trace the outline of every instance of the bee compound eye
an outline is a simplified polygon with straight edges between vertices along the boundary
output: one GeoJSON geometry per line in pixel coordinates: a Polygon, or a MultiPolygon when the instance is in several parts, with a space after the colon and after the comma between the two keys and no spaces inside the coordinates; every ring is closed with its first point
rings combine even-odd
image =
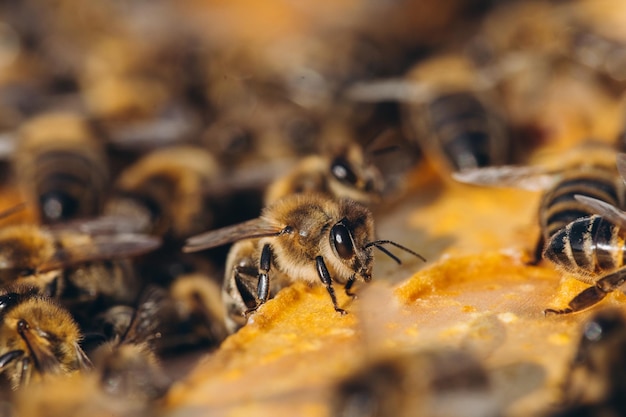
{"type": "Polygon", "coordinates": [[[355,185],[358,180],[356,175],[352,168],[350,163],[343,157],[338,157],[333,160],[331,167],[331,172],[333,176],[343,183],[351,185],[355,185]]]}
{"type": "Polygon", "coordinates": [[[0,313],[4,312],[4,311],[13,306],[17,303],[18,296],[14,293],[9,293],[2,296],[0,296],[0,313]]]}
{"type": "Polygon", "coordinates": [[[330,234],[331,245],[335,248],[336,252],[340,258],[345,259],[351,259],[354,255],[354,249],[350,232],[346,226],[341,223],[336,223],[332,228],[330,234]]]}
{"type": "Polygon", "coordinates": [[[78,212],[79,203],[77,199],[65,193],[57,191],[53,191],[43,194],[40,198],[40,202],[42,215],[46,221],[54,222],[64,220],[70,218],[78,212]]]}

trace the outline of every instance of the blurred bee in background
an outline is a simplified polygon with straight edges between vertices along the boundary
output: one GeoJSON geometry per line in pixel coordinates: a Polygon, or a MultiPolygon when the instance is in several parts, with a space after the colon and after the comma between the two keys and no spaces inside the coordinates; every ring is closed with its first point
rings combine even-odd
{"type": "Polygon", "coordinates": [[[103,222],[110,217],[112,223],[119,218],[128,220],[132,219],[133,230],[155,235],[180,239],[186,237],[212,226],[212,213],[208,206],[210,197],[206,192],[211,182],[215,181],[219,171],[219,166],[214,157],[203,149],[190,146],[178,146],[160,149],[150,152],[123,171],[117,179],[111,196],[105,206],[103,222]]]}
{"type": "Polygon", "coordinates": [[[217,283],[208,276],[202,273],[195,272],[178,276],[170,285],[168,295],[175,312],[165,320],[162,336],[157,342],[157,348],[161,351],[171,351],[182,346],[190,346],[207,345],[216,346],[226,337],[228,333],[225,327],[225,318],[220,287],[217,283]]]}
{"type": "Polygon", "coordinates": [[[458,55],[437,56],[418,64],[407,76],[409,82],[414,81],[424,85],[425,91],[424,97],[405,106],[407,128],[418,142],[426,155],[434,160],[436,165],[445,167],[446,173],[473,168],[505,164],[511,160],[512,152],[512,143],[504,117],[498,110],[497,97],[485,87],[483,91],[476,90],[476,85],[480,83],[476,69],[464,58],[458,55]]]}
{"type": "MultiPolygon", "coordinates": [[[[384,186],[383,178],[380,172],[372,162],[361,145],[354,141],[342,141],[346,143],[328,145],[333,148],[322,154],[309,156],[303,159],[288,173],[280,177],[270,184],[265,193],[265,207],[288,195],[296,193],[317,192],[337,198],[349,198],[355,201],[371,206],[380,200],[384,186]]],[[[344,127],[338,126],[331,129],[330,136],[342,138],[350,134],[344,127]]]]}
{"type": "MultiPolygon", "coordinates": [[[[94,335],[101,335],[110,340],[128,339],[128,332],[134,319],[147,322],[141,327],[153,330],[144,332],[152,350],[161,355],[168,355],[172,353],[179,353],[181,349],[195,348],[201,345],[217,346],[227,335],[224,325],[224,313],[220,296],[220,287],[209,277],[202,273],[196,272],[177,276],[166,288],[151,284],[144,290],[136,308],[129,305],[116,305],[99,314],[90,329],[94,335]],[[136,317],[143,314],[143,318],[136,317]]],[[[134,335],[131,339],[138,339],[134,335]]]]}
{"type": "MultiPolygon", "coordinates": [[[[613,137],[618,129],[616,116],[620,106],[619,100],[623,87],[616,87],[614,82],[609,82],[605,72],[599,66],[600,56],[608,53],[599,44],[594,52],[593,47],[581,45],[589,37],[596,38],[598,33],[611,30],[613,15],[620,16],[619,12],[612,12],[608,2],[598,7],[585,5],[586,1],[568,2],[514,1],[499,4],[487,13],[476,32],[463,48],[466,56],[479,67],[502,67],[509,68],[496,87],[500,94],[500,101],[517,140],[524,140],[525,147],[550,146],[560,151],[577,141],[583,141],[590,137],[613,137]],[[608,11],[604,18],[596,16],[608,11]],[[593,26],[593,30],[584,29],[593,26]]],[[[619,60],[619,54],[613,54],[614,61],[619,60]]]]}
{"type": "Polygon", "coordinates": [[[129,315],[127,308],[109,309],[106,314],[108,323],[112,330],[112,339],[96,348],[91,355],[94,365],[95,371],[99,376],[102,389],[109,394],[117,397],[124,396],[140,401],[146,402],[160,397],[165,394],[171,382],[164,372],[154,351],[153,340],[160,337],[161,319],[163,315],[162,308],[167,296],[165,291],[157,287],[149,286],[142,293],[136,306],[129,315]]]}
{"type": "MultiPolygon", "coordinates": [[[[350,290],[356,281],[370,282],[373,258],[370,248],[375,247],[399,262],[398,258],[382,245],[391,244],[422,259],[420,255],[394,242],[383,240],[374,240],[374,224],[371,212],[363,205],[347,199],[335,200],[319,194],[296,194],[282,199],[265,209],[260,217],[237,225],[211,231],[188,239],[183,250],[189,252],[197,251],[233,242],[254,239],[256,252],[247,258],[253,261],[253,264],[243,266],[236,261],[233,269],[236,274],[247,274],[257,278],[257,305],[247,312],[254,311],[269,299],[271,284],[270,277],[285,275],[290,281],[301,280],[314,283],[316,275],[326,287],[335,310],[343,315],[345,311],[338,306],[332,281],[343,284],[347,294],[351,295],[350,290]],[[270,271],[273,264],[275,271],[270,271]]],[[[234,271],[226,271],[228,281],[228,275],[234,271]]]]}
{"type": "Polygon", "coordinates": [[[597,7],[592,1],[581,0],[576,2],[570,13],[570,49],[574,59],[605,77],[608,88],[616,91],[623,92],[626,79],[626,39],[621,28],[623,24],[621,18],[625,10],[623,4],[618,1],[608,1],[603,3],[601,7],[597,7]]]}
{"type": "Polygon", "coordinates": [[[71,309],[77,320],[91,320],[92,311],[101,308],[101,303],[129,303],[134,301],[141,286],[141,281],[128,258],[149,252],[160,246],[160,239],[148,235],[130,234],[108,234],[100,235],[81,232],[71,226],[67,228],[46,229],[32,224],[6,226],[0,229],[0,280],[6,285],[13,283],[27,283],[38,288],[40,294],[60,299],[65,306],[71,309]]]}
{"type": "Polygon", "coordinates": [[[46,224],[59,222],[82,217],[92,217],[100,214],[109,188],[109,177],[108,164],[103,146],[94,130],[84,118],[76,114],[64,113],[47,113],[28,120],[19,130],[13,164],[16,180],[27,202],[37,208],[37,213],[41,222],[46,224]]]}
{"type": "Polygon", "coordinates": [[[333,397],[331,403],[331,415],[338,417],[378,417],[394,415],[401,416],[427,415],[432,416],[462,415],[473,416],[495,416],[500,411],[490,396],[490,378],[488,373],[472,355],[457,350],[444,349],[436,351],[422,351],[402,353],[374,360],[342,380],[333,390],[333,397]]]}
{"type": "Polygon", "coordinates": [[[619,286],[622,281],[620,269],[622,265],[620,235],[623,222],[619,207],[624,207],[626,190],[615,163],[616,152],[614,148],[605,143],[591,142],[573,150],[561,160],[558,168],[543,166],[516,167],[511,166],[468,171],[456,174],[455,178],[463,182],[486,185],[515,186],[523,188],[544,190],[539,209],[539,220],[541,235],[536,246],[532,263],[537,263],[542,259],[548,260],[563,271],[574,274],[577,279],[594,285],[574,298],[565,310],[548,309],[545,313],[571,313],[590,307],[619,286]]]}
{"type": "Polygon", "coordinates": [[[595,314],[584,324],[576,352],[564,379],[561,405],[559,410],[550,415],[555,417],[580,416],[623,415],[626,410],[625,396],[626,392],[626,365],[623,358],[623,353],[626,346],[626,322],[621,311],[614,309],[606,309],[595,314]]]}
{"type": "Polygon", "coordinates": [[[569,48],[570,33],[568,29],[568,23],[571,18],[572,6],[568,5],[564,6],[549,2],[531,0],[522,2],[518,1],[501,3],[492,8],[481,20],[477,30],[470,39],[466,46],[466,54],[479,65],[492,64],[512,53],[517,54],[531,54],[544,57],[564,56],[569,48]]]}
{"type": "Polygon", "coordinates": [[[230,104],[222,102],[214,121],[208,125],[201,138],[201,143],[219,160],[223,162],[225,168],[234,171],[245,169],[253,169],[267,165],[269,161],[292,160],[298,157],[309,154],[317,150],[320,131],[320,114],[297,104],[280,94],[283,89],[279,86],[266,86],[246,80],[240,80],[229,77],[221,86],[235,84],[235,87],[229,87],[224,95],[235,102],[230,104]]]}
{"type": "Polygon", "coordinates": [[[15,284],[3,287],[0,296],[0,314],[2,330],[0,332],[0,372],[8,381],[13,389],[25,386],[48,375],[61,375],[91,368],[91,362],[80,347],[81,335],[79,328],[68,311],[59,306],[50,299],[39,295],[37,288],[26,285],[15,284]]]}
{"type": "Polygon", "coordinates": [[[452,172],[487,166],[500,165],[510,162],[515,150],[504,115],[499,110],[498,95],[493,87],[503,74],[496,74],[497,70],[489,71],[475,67],[472,62],[460,54],[448,53],[431,57],[419,62],[403,79],[357,83],[346,92],[348,99],[359,101],[382,101],[397,100],[402,104],[404,129],[407,136],[417,142],[428,160],[446,177],[452,172]]]}

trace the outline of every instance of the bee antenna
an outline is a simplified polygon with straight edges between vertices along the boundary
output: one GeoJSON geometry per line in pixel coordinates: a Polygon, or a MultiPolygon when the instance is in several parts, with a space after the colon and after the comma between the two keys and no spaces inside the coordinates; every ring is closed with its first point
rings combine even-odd
{"type": "Polygon", "coordinates": [[[400,265],[401,263],[401,261],[398,257],[393,254],[388,250],[382,246],[375,244],[377,245],[372,245],[379,250],[384,253],[391,258],[400,265]]]}
{"type": "Polygon", "coordinates": [[[390,244],[411,254],[417,257],[426,263],[426,259],[421,255],[408,248],[393,241],[387,240],[376,240],[378,241],[373,241],[366,244],[365,247],[366,248],[374,246],[391,257],[396,260],[396,262],[400,263],[398,258],[392,255],[388,250],[384,249],[381,245],[390,244]]]}

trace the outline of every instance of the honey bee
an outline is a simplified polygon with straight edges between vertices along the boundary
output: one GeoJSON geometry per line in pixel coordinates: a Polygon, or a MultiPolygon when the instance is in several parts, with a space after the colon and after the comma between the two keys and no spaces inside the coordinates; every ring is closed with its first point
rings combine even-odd
{"type": "Polygon", "coordinates": [[[581,1],[576,3],[572,11],[570,21],[570,51],[574,59],[606,77],[608,81],[613,81],[611,88],[622,92],[626,78],[626,68],[623,54],[626,50],[626,40],[620,28],[623,23],[623,4],[617,1],[608,1],[600,7],[589,1],[581,1]]]}
{"type": "Polygon", "coordinates": [[[259,166],[266,161],[293,160],[298,157],[309,154],[317,150],[318,138],[320,134],[320,125],[319,116],[314,112],[286,98],[282,86],[269,83],[272,85],[257,84],[235,78],[230,78],[216,87],[227,90],[218,92],[220,107],[217,119],[208,126],[201,139],[201,143],[228,168],[233,167],[237,170],[259,166]],[[224,105],[225,97],[235,101],[224,105]],[[237,84],[234,88],[230,85],[233,83],[237,84]]]}
{"type": "Polygon", "coordinates": [[[192,346],[202,344],[217,345],[226,337],[228,333],[225,327],[225,317],[220,286],[208,276],[202,273],[195,272],[178,276],[170,285],[168,294],[175,313],[169,316],[169,320],[165,323],[162,337],[157,341],[159,350],[169,350],[187,345],[192,346]]]}
{"type": "Polygon", "coordinates": [[[92,306],[96,300],[110,299],[120,302],[130,302],[134,300],[140,287],[140,282],[128,260],[120,259],[139,255],[159,247],[160,239],[151,236],[135,234],[114,234],[92,235],[69,228],[45,228],[30,224],[6,226],[0,229],[0,281],[5,285],[13,282],[26,283],[37,287],[42,294],[61,299],[69,306],[77,305],[92,306]]]}
{"type": "Polygon", "coordinates": [[[460,173],[454,176],[459,180],[472,183],[523,186],[521,187],[545,189],[539,208],[539,219],[541,234],[535,249],[533,263],[545,259],[582,281],[594,285],[574,298],[564,310],[546,309],[546,313],[570,313],[585,309],[598,302],[623,283],[621,268],[620,231],[625,217],[617,207],[624,207],[626,192],[624,182],[620,179],[615,162],[616,151],[608,145],[593,142],[573,150],[560,169],[553,171],[547,167],[507,167],[460,173]]]}
{"type": "Polygon", "coordinates": [[[265,205],[270,205],[283,197],[294,193],[317,192],[340,198],[349,198],[367,205],[379,202],[383,189],[383,182],[381,174],[375,166],[368,160],[362,147],[356,143],[348,143],[328,155],[313,155],[301,160],[291,172],[273,182],[266,191],[265,198],[265,205]]]}
{"type": "Polygon", "coordinates": [[[61,375],[91,368],[91,362],[80,347],[81,335],[79,328],[68,311],[57,305],[49,298],[40,296],[36,287],[18,284],[4,287],[0,296],[0,314],[2,330],[0,332],[0,371],[7,379],[13,389],[24,386],[47,375],[61,375]]]}
{"type": "Polygon", "coordinates": [[[258,304],[247,312],[252,312],[269,299],[271,284],[270,276],[285,274],[291,281],[302,280],[313,284],[318,277],[329,293],[334,309],[341,314],[347,313],[337,303],[333,282],[342,283],[347,294],[352,295],[350,291],[356,281],[371,281],[373,261],[372,248],[376,248],[399,262],[398,258],[382,245],[391,244],[424,260],[421,256],[407,248],[392,241],[374,239],[374,222],[371,212],[365,206],[348,199],[334,200],[320,194],[296,194],[282,199],[264,209],[261,217],[239,224],[211,231],[188,239],[182,251],[191,252],[249,239],[254,239],[256,252],[253,256],[256,260],[257,270],[253,271],[240,269],[235,264],[235,272],[241,274],[251,274],[257,277],[257,292],[258,304]]]}
{"type": "Polygon", "coordinates": [[[160,236],[170,236],[176,238],[183,238],[206,229],[211,225],[211,212],[207,208],[209,197],[206,191],[210,183],[214,181],[218,172],[218,165],[212,155],[202,149],[189,146],[178,146],[159,149],[149,153],[121,173],[114,187],[113,196],[106,204],[101,222],[118,223],[117,219],[126,219],[125,224],[130,220],[132,231],[142,232],[160,236]]]}
{"type": "Polygon", "coordinates": [[[466,352],[449,349],[443,349],[436,351],[421,351],[404,353],[377,359],[342,380],[334,389],[331,415],[338,417],[416,416],[421,415],[438,416],[461,415],[484,416],[498,415],[496,404],[489,396],[491,385],[490,376],[476,358],[466,352]]]}
{"type": "Polygon", "coordinates": [[[493,88],[498,77],[494,73],[489,75],[494,79],[488,79],[488,71],[480,70],[462,55],[449,53],[433,57],[419,63],[400,81],[391,80],[374,83],[355,84],[348,92],[349,99],[361,101],[378,101],[393,99],[398,100],[404,105],[403,118],[407,135],[417,142],[429,160],[447,177],[450,172],[493,165],[501,165],[510,161],[513,145],[504,116],[498,109],[498,97],[493,88]]]}
{"type": "Polygon", "coordinates": [[[626,410],[624,399],[626,392],[626,364],[623,360],[623,352],[626,345],[626,322],[621,311],[614,309],[606,309],[597,313],[588,321],[584,324],[577,350],[564,379],[562,409],[553,416],[580,416],[623,415],[626,410]]]}
{"type": "Polygon", "coordinates": [[[108,312],[116,329],[124,328],[123,333],[116,334],[113,339],[98,347],[92,355],[95,371],[99,375],[103,390],[109,394],[116,396],[125,396],[138,400],[146,401],[155,399],[163,395],[167,390],[170,384],[169,378],[165,374],[151,344],[154,339],[160,337],[159,329],[161,325],[160,314],[159,310],[163,301],[167,296],[164,290],[157,287],[148,287],[143,293],[129,321],[125,309],[108,312]]]}
{"type": "Polygon", "coordinates": [[[81,217],[91,217],[100,214],[109,185],[109,174],[106,155],[95,131],[80,115],[69,113],[46,113],[26,121],[17,133],[17,144],[13,163],[15,175],[27,202],[37,208],[37,213],[42,223],[55,223],[81,217]]]}

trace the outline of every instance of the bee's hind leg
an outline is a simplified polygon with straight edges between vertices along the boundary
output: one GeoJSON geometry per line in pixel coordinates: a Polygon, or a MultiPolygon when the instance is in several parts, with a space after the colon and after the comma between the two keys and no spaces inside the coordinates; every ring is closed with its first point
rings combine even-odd
{"type": "Polygon", "coordinates": [[[560,310],[548,309],[544,310],[544,314],[567,314],[582,311],[596,304],[606,297],[606,295],[622,286],[626,281],[626,268],[622,268],[596,281],[595,285],[584,290],[574,297],[569,303],[567,308],[560,310]]]}

